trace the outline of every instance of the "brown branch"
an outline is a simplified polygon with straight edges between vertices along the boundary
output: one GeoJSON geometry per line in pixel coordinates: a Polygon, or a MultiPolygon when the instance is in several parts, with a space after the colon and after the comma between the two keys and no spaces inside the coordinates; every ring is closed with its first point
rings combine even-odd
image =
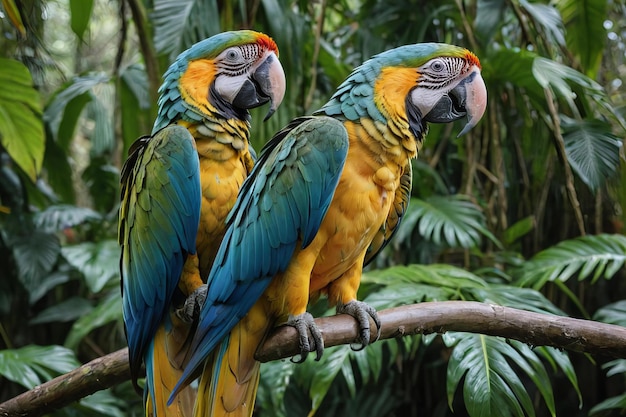
{"type": "MultiPolygon", "coordinates": [[[[448,331],[463,331],[516,339],[534,346],[549,346],[617,358],[626,358],[626,328],[592,321],[532,312],[475,302],[447,301],[443,302],[428,302],[380,311],[379,315],[382,325],[381,338],[385,339],[416,334],[442,333],[448,331]]],[[[58,377],[1,404],[0,416],[38,416],[67,405],[99,390],[105,389],[129,379],[127,348],[92,361],[69,373],[58,377]]],[[[264,362],[293,356],[299,353],[296,331],[293,327],[283,326],[276,329],[268,338],[257,354],[257,359],[264,362]]],[[[353,318],[344,315],[315,319],[323,335],[325,346],[329,347],[356,342],[358,329],[353,318]]]]}
{"type": "Polygon", "coordinates": [[[42,384],[5,402],[0,405],[0,416],[13,417],[31,417],[43,415],[60,408],[100,390],[106,389],[131,378],[128,365],[128,349],[125,348],[93,360],[66,374],[60,376],[42,384]]]}

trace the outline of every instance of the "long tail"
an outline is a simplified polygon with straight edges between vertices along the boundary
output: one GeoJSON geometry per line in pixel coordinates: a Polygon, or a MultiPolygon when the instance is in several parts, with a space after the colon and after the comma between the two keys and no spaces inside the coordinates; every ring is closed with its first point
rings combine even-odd
{"type": "Polygon", "coordinates": [[[146,417],[192,417],[194,403],[196,396],[195,391],[189,386],[183,389],[172,404],[168,407],[167,402],[172,390],[181,376],[182,370],[180,365],[176,359],[184,347],[186,337],[175,333],[171,330],[171,326],[167,326],[171,331],[166,330],[166,326],[162,324],[158,329],[145,361],[146,365],[146,383],[144,391],[146,417]]]}
{"type": "Polygon", "coordinates": [[[238,323],[207,360],[200,380],[196,405],[194,412],[195,417],[249,417],[253,414],[260,373],[260,363],[253,359],[257,348],[264,339],[270,324],[266,315],[254,307],[245,318],[238,323]]]}

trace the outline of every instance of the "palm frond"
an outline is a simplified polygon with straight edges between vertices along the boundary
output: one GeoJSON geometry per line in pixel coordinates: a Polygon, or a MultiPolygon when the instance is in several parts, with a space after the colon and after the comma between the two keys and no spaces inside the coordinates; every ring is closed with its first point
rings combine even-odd
{"type": "Polygon", "coordinates": [[[596,281],[602,276],[606,279],[613,277],[626,261],[626,237],[621,235],[613,235],[603,234],[586,236],[560,242],[556,245],[539,252],[514,273],[517,285],[539,289],[543,287],[548,281],[566,281],[576,275],[579,280],[590,279],[592,283],[596,281]]]}
{"type": "Polygon", "coordinates": [[[512,365],[516,365],[534,384],[540,393],[551,415],[555,415],[554,397],[551,383],[544,365],[535,352],[522,343],[516,342],[507,342],[504,338],[457,332],[448,332],[442,337],[447,346],[453,348],[448,365],[447,392],[449,405],[452,410],[455,393],[463,379],[463,395],[465,407],[471,417],[535,416],[535,411],[530,395],[519,374],[512,365]]]}
{"type": "Polygon", "coordinates": [[[74,354],[71,350],[61,346],[52,345],[48,346],[42,346],[31,345],[16,349],[0,350],[0,375],[29,389],[41,384],[42,380],[46,381],[51,379],[57,375],[68,372],[79,366],[79,363],[74,354]]]}
{"type": "Polygon", "coordinates": [[[412,198],[404,218],[395,237],[396,242],[406,241],[416,228],[420,236],[438,245],[445,245],[449,247],[470,248],[478,246],[484,236],[499,244],[497,240],[485,226],[484,212],[466,196],[459,194],[448,196],[432,196],[425,199],[412,198]]]}
{"type": "Polygon", "coordinates": [[[620,163],[620,149],[622,145],[621,140],[611,133],[611,125],[599,119],[587,120],[575,120],[562,115],[561,120],[567,158],[571,166],[585,184],[594,192],[606,183],[608,179],[617,173],[620,163]]]}

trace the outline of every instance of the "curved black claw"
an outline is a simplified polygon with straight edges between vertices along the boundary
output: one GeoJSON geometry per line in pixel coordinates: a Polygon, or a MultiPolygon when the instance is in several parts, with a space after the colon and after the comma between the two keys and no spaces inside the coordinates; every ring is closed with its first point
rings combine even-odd
{"type": "Polygon", "coordinates": [[[184,322],[191,323],[198,319],[200,312],[200,310],[204,304],[207,294],[207,285],[205,284],[199,287],[187,297],[182,307],[178,308],[176,311],[176,316],[184,322]]]}
{"type": "Polygon", "coordinates": [[[356,347],[351,344],[351,348],[355,351],[361,350],[367,346],[371,342],[379,339],[381,332],[381,323],[376,310],[364,302],[354,300],[344,304],[339,304],[337,307],[337,314],[348,314],[356,319],[360,332],[359,338],[361,345],[356,347]],[[371,341],[370,324],[369,318],[372,317],[377,329],[377,333],[375,339],[371,341]]]}
{"type": "Polygon", "coordinates": [[[294,357],[290,360],[295,363],[302,363],[311,351],[316,351],[316,361],[320,360],[324,349],[324,345],[322,335],[316,324],[313,317],[310,313],[306,312],[297,316],[291,316],[287,322],[287,325],[294,327],[297,331],[299,336],[299,341],[300,351],[299,358],[294,357]],[[311,334],[311,338],[309,338],[309,330],[311,334]]]}

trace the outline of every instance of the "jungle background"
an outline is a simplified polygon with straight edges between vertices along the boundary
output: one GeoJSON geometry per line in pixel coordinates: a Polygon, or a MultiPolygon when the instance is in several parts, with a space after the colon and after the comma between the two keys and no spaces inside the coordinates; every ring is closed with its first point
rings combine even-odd
{"type": "MultiPolygon", "coordinates": [[[[622,146],[625,138],[626,8],[624,1],[435,0],[2,0],[0,53],[0,402],[88,361],[125,346],[118,272],[117,218],[120,169],[132,141],[151,131],[160,77],[175,56],[194,42],[224,30],[251,28],[268,33],[276,40],[287,79],[287,95],[275,116],[263,124],[264,109],[252,110],[253,144],[257,151],[276,131],[297,115],[308,114],[321,106],[354,67],[375,53],[404,44],[426,41],[446,42],[466,46],[479,56],[490,99],[483,121],[467,135],[457,139],[459,125],[432,126],[414,169],[413,197],[399,233],[363,278],[360,297],[378,309],[423,301],[475,300],[540,312],[626,325],[625,239],[626,175],[622,146]]],[[[575,353],[477,334],[450,332],[443,335],[415,336],[378,342],[358,353],[345,346],[328,349],[320,363],[309,360],[298,366],[287,360],[264,364],[255,413],[259,416],[304,416],[314,411],[320,416],[597,416],[626,414],[626,361],[575,353]]],[[[51,414],[55,416],[142,416],[141,400],[127,381],[51,414]]],[[[330,314],[323,303],[311,307],[316,315],[330,314]]]]}

